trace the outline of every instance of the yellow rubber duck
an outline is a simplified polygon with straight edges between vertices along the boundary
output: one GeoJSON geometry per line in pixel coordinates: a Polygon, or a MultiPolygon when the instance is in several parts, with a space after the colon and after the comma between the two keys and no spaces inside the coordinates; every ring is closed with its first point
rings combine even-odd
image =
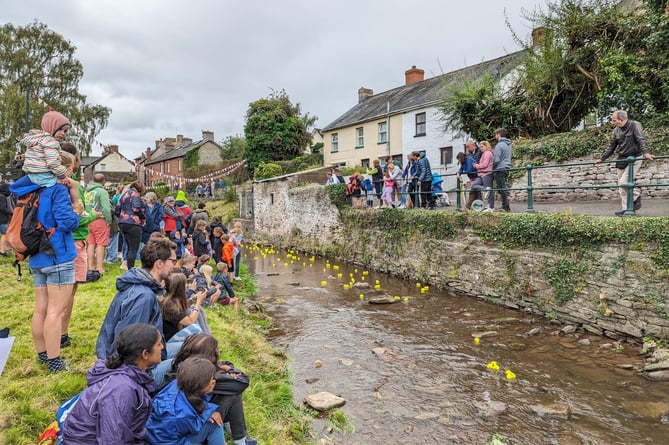
{"type": "Polygon", "coordinates": [[[496,361],[491,361],[491,362],[487,364],[487,368],[495,371],[499,371],[499,366],[496,361]]]}

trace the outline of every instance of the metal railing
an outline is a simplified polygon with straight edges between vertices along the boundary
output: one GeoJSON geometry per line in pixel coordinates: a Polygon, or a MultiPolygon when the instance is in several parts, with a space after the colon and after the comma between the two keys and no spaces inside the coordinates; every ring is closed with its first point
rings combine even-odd
{"type": "MultiPolygon", "coordinates": [[[[669,183],[635,183],[634,168],[627,168],[628,174],[627,182],[622,185],[616,184],[587,185],[541,186],[537,187],[533,185],[533,171],[540,169],[561,169],[566,167],[581,166],[590,166],[599,165],[592,162],[580,162],[578,163],[540,165],[537,166],[529,164],[524,167],[510,168],[508,172],[519,171],[527,171],[527,183],[526,187],[491,188],[489,192],[504,191],[525,191],[527,194],[527,207],[526,212],[530,213],[534,212],[534,192],[540,190],[577,190],[600,189],[615,189],[621,187],[626,189],[627,197],[627,204],[623,214],[625,216],[637,215],[634,209],[634,188],[663,187],[669,187],[669,183]]],[[[465,189],[465,181],[458,180],[456,189],[457,195],[456,204],[456,208],[461,210],[463,206],[461,197],[465,189]]],[[[601,164],[607,164],[621,162],[626,162],[628,167],[637,162],[646,160],[642,157],[637,158],[632,156],[627,158],[608,161],[602,161],[601,164]]],[[[655,160],[664,159],[669,159],[669,156],[655,156],[655,160]]]]}

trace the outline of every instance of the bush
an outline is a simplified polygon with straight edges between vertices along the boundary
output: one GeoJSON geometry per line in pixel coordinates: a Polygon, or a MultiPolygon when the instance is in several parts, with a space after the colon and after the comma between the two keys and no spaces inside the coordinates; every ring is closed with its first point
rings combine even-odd
{"type": "Polygon", "coordinates": [[[273,163],[261,163],[256,168],[254,172],[254,179],[259,180],[266,179],[282,175],[283,171],[280,165],[273,163]]]}

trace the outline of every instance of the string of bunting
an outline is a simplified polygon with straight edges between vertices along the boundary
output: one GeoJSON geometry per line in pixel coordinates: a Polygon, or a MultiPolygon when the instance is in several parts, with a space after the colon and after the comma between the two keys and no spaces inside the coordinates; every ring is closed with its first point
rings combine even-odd
{"type": "Polygon", "coordinates": [[[148,167],[141,166],[138,168],[143,169],[145,174],[150,175],[153,181],[156,176],[173,184],[178,183],[191,183],[208,182],[212,180],[219,179],[233,172],[239,168],[245,165],[245,161],[243,160],[223,168],[197,178],[183,178],[183,177],[166,174],[148,167]]]}

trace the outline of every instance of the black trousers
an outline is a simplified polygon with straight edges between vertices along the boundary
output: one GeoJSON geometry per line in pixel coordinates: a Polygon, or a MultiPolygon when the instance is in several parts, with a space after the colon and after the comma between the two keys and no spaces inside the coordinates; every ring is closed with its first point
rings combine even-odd
{"type": "MultiPolygon", "coordinates": [[[[509,173],[508,170],[504,170],[500,171],[493,171],[493,177],[497,189],[506,189],[506,181],[509,173]]],[[[500,194],[502,201],[502,206],[503,210],[509,211],[510,207],[508,198],[508,194],[506,190],[497,190],[500,194]]]]}
{"type": "Polygon", "coordinates": [[[140,244],[143,230],[141,226],[133,224],[120,223],[119,228],[124,237],[128,247],[127,258],[127,266],[129,271],[133,267],[140,244]]]}
{"type": "Polygon", "coordinates": [[[241,394],[237,395],[215,395],[212,398],[211,403],[216,403],[219,407],[218,411],[219,411],[224,422],[229,422],[233,439],[236,440],[246,437],[246,426],[241,394]]]}
{"type": "Polygon", "coordinates": [[[435,198],[431,192],[432,188],[432,180],[428,181],[420,181],[421,189],[420,187],[421,203],[421,207],[425,208],[429,208],[431,209],[435,207],[435,198]]]}

